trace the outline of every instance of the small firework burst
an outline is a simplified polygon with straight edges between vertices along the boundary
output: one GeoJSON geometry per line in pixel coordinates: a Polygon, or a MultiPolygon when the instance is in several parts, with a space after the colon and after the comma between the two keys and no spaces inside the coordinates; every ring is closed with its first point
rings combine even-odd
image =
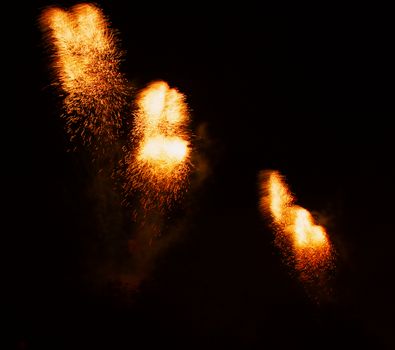
{"type": "Polygon", "coordinates": [[[135,117],[130,137],[132,149],[126,156],[126,175],[125,188],[127,193],[139,191],[141,195],[142,206],[146,210],[157,207],[160,211],[169,207],[182,196],[187,188],[188,178],[191,167],[190,156],[191,152],[190,135],[188,128],[189,118],[188,110],[184,95],[164,82],[160,81],[149,84],[137,97],[135,117]]]}

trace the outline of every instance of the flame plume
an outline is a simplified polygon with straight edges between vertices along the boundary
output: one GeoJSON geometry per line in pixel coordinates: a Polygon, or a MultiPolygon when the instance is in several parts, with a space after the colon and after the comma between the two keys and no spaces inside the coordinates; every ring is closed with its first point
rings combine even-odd
{"type": "Polygon", "coordinates": [[[126,78],[118,71],[122,54],[118,49],[114,31],[109,28],[107,20],[100,9],[93,5],[84,3],[73,6],[69,11],[54,7],[44,10],[40,19],[41,26],[53,51],[53,65],[56,75],[57,83],[64,92],[64,106],[66,122],[66,128],[72,141],[79,140],[84,144],[90,145],[94,140],[96,148],[109,142],[113,142],[117,136],[121,126],[121,110],[126,105],[127,89],[126,78]]]}
{"type": "Polygon", "coordinates": [[[137,190],[142,193],[142,202],[144,209],[158,208],[162,210],[166,207],[171,207],[175,200],[181,197],[187,186],[187,181],[191,166],[190,159],[191,152],[189,131],[187,129],[189,118],[188,110],[184,95],[174,88],[170,88],[166,82],[158,81],[148,85],[137,97],[137,108],[133,127],[130,138],[135,149],[126,158],[127,167],[125,188],[128,192],[137,190]]]}
{"type": "Polygon", "coordinates": [[[284,255],[294,261],[296,269],[303,280],[311,280],[331,267],[333,258],[333,249],[327,235],[325,230],[322,226],[315,224],[312,216],[309,211],[299,206],[294,204],[295,200],[280,173],[276,171],[261,172],[261,197],[260,206],[263,213],[270,217],[276,230],[276,237],[275,242],[281,249],[284,255]]]}

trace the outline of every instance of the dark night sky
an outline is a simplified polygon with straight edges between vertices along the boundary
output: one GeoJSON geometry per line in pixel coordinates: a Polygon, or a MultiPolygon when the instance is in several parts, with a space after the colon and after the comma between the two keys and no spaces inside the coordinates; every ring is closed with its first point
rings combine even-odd
{"type": "Polygon", "coordinates": [[[394,198],[393,129],[390,125],[393,109],[390,103],[390,22],[371,11],[315,10],[314,15],[276,12],[261,14],[253,9],[233,9],[217,14],[202,7],[198,13],[191,9],[179,15],[143,8],[121,1],[104,1],[99,3],[119,33],[122,47],[127,52],[121,69],[136,89],[153,80],[164,79],[187,95],[195,132],[204,125],[206,134],[202,155],[209,164],[209,175],[185,200],[183,208],[168,221],[168,234],[183,221],[178,238],[155,259],[154,268],[128,302],[123,289],[110,288],[100,271],[111,266],[110,270],[125,269],[128,259],[122,260],[134,225],[127,224],[127,210],[108,201],[86,151],[70,153],[60,114],[61,100],[56,89],[50,86],[49,58],[36,22],[43,6],[58,4],[68,6],[75,2],[33,1],[27,7],[19,3],[20,25],[9,30],[12,34],[11,63],[8,73],[11,77],[12,104],[3,117],[3,131],[4,237],[6,322],[12,349],[114,349],[156,346],[182,348],[304,348],[395,348],[393,261],[394,234],[393,221],[394,198]],[[273,233],[258,211],[257,174],[262,169],[277,169],[285,175],[300,204],[329,218],[328,231],[338,253],[336,273],[332,282],[332,298],[318,305],[311,300],[295,276],[291,276],[272,243],[273,233]]]}

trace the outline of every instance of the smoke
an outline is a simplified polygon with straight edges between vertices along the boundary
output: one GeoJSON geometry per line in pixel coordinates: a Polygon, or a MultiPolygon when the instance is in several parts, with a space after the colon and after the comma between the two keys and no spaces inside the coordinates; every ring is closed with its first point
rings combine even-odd
{"type": "Polygon", "coordinates": [[[138,296],[140,290],[151,278],[162,257],[171,252],[171,248],[176,246],[178,242],[182,241],[194,221],[194,214],[196,210],[197,193],[202,184],[201,176],[196,175],[197,182],[192,181],[190,190],[182,202],[165,213],[161,210],[156,209],[146,210],[134,202],[126,206],[120,193],[112,184],[109,178],[103,174],[99,173],[94,178],[90,187],[87,192],[87,196],[92,206],[92,221],[91,234],[85,238],[83,246],[85,278],[90,293],[99,294],[111,300],[124,305],[132,304],[138,296]]]}
{"type": "Polygon", "coordinates": [[[195,134],[192,139],[194,151],[191,157],[191,162],[193,165],[192,179],[190,184],[192,191],[200,187],[203,183],[212,173],[211,163],[210,160],[214,144],[208,132],[208,124],[204,122],[196,126],[196,130],[195,134]]]}

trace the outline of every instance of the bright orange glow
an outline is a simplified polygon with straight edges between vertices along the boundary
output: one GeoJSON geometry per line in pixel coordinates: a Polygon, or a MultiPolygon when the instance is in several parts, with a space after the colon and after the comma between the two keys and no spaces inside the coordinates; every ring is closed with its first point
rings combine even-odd
{"type": "Polygon", "coordinates": [[[296,269],[300,272],[304,279],[310,279],[319,272],[324,270],[330,266],[332,261],[332,249],[325,229],[321,226],[314,223],[314,220],[310,212],[303,208],[294,204],[295,200],[288,188],[282,176],[276,171],[261,173],[261,201],[260,205],[263,212],[271,217],[275,226],[277,233],[276,242],[286,256],[291,251],[296,269]]]}
{"type": "Polygon", "coordinates": [[[97,146],[106,142],[113,141],[116,136],[121,124],[120,114],[125,102],[127,91],[126,81],[119,71],[119,66],[121,54],[117,48],[114,33],[109,29],[108,24],[101,10],[92,4],[77,4],[68,11],[54,7],[44,10],[41,17],[41,24],[53,51],[53,66],[55,70],[57,83],[65,93],[64,102],[67,129],[72,140],[77,138],[84,143],[91,144],[94,140],[97,146]]]}
{"type": "Polygon", "coordinates": [[[141,93],[139,99],[139,106],[146,117],[144,118],[145,120],[146,126],[156,127],[160,120],[163,112],[166,106],[166,94],[168,89],[168,85],[163,82],[157,82],[152,84],[151,84],[149,90],[148,88],[141,93]]]}
{"type": "Polygon", "coordinates": [[[173,166],[174,163],[182,162],[185,158],[189,150],[187,142],[177,137],[167,137],[158,136],[150,138],[144,143],[138,158],[139,160],[144,161],[158,162],[164,167],[168,168],[173,166]]]}
{"type": "Polygon", "coordinates": [[[144,208],[157,207],[161,209],[167,206],[171,206],[172,202],[180,197],[186,188],[186,182],[190,169],[190,138],[187,128],[189,117],[185,97],[178,91],[169,87],[167,83],[160,81],[149,84],[137,97],[137,108],[131,138],[136,150],[126,157],[127,167],[126,185],[127,191],[139,189],[142,193],[143,203],[144,208]]]}
{"type": "Polygon", "coordinates": [[[294,210],[295,219],[294,224],[295,242],[295,246],[300,247],[314,247],[318,248],[327,244],[327,240],[326,233],[323,227],[313,223],[313,219],[310,213],[306,209],[297,207],[294,210]]]}
{"type": "Polygon", "coordinates": [[[269,183],[268,190],[269,188],[270,206],[270,210],[274,220],[278,223],[281,223],[285,216],[284,211],[288,209],[293,203],[293,198],[291,194],[285,184],[280,174],[274,171],[269,178],[269,183]]]}

